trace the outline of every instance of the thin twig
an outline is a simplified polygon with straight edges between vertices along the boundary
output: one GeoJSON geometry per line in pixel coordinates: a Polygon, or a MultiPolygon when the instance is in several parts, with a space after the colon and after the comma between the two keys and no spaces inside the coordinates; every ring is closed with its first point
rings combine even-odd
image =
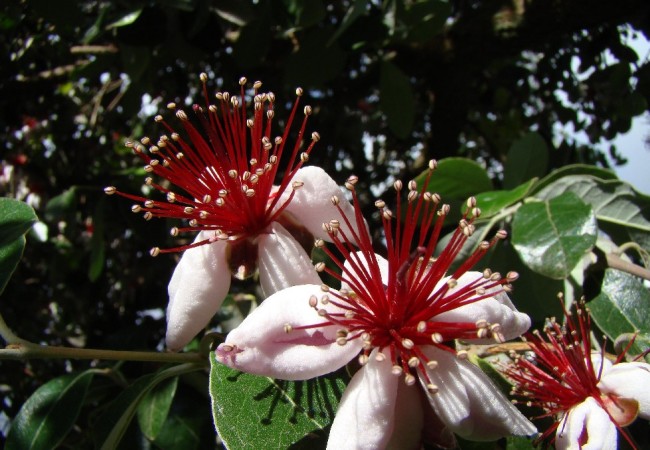
{"type": "Polygon", "coordinates": [[[624,260],[620,257],[612,253],[608,253],[606,256],[608,266],[611,268],[623,271],[630,274],[640,277],[646,280],[650,280],[650,270],[644,268],[635,264],[624,260]]]}

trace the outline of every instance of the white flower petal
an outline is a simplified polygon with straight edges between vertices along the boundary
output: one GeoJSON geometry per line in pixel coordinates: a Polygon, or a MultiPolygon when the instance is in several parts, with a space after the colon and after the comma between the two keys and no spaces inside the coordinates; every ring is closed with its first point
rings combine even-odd
{"type": "Polygon", "coordinates": [[[388,359],[380,362],[371,355],[369,362],[354,375],[343,395],[331,428],[327,449],[332,450],[372,450],[385,448],[393,432],[395,413],[395,406],[400,378],[391,374],[391,367],[388,359]]]}
{"type": "MultiPolygon", "coordinates": [[[[337,326],[330,326],[302,329],[295,328],[322,323],[324,319],[309,305],[309,299],[313,295],[320,299],[323,294],[319,285],[298,285],[278,292],[268,298],[257,308],[235,329],[229,333],[225,340],[216,351],[216,357],[222,363],[239,370],[254,374],[289,380],[304,380],[332,372],[343,366],[359,353],[362,344],[360,339],[355,339],[341,346],[336,343],[337,326]],[[294,328],[289,334],[284,330],[287,324],[294,328]]],[[[328,303],[327,311],[336,312],[334,305],[328,303]]]]}
{"type": "Polygon", "coordinates": [[[598,385],[599,389],[605,393],[611,393],[623,398],[627,398],[635,400],[639,403],[639,416],[645,419],[650,419],[650,364],[642,362],[631,362],[615,364],[604,373],[598,385]]]}
{"type": "MultiPolygon", "coordinates": [[[[228,244],[224,241],[219,241],[204,245],[186,250],[174,271],[168,287],[169,299],[167,310],[167,321],[166,344],[169,349],[175,351],[182,349],[199,331],[203,329],[218,310],[228,292],[230,286],[231,274],[226,262],[226,253],[228,244]]],[[[207,238],[202,231],[196,238],[195,242],[207,238]]]]}
{"type": "Polygon", "coordinates": [[[392,450],[398,450],[421,449],[422,435],[424,423],[424,413],[422,405],[423,397],[420,389],[418,385],[408,386],[403,382],[403,378],[399,379],[395,409],[394,427],[387,449],[392,450]]]}
{"type": "Polygon", "coordinates": [[[283,289],[300,284],[319,284],[321,281],[311,261],[310,257],[302,247],[281,224],[274,222],[270,228],[270,233],[260,235],[258,245],[258,263],[261,287],[265,296],[269,296],[283,289]]]}
{"type": "Polygon", "coordinates": [[[616,427],[607,414],[598,404],[593,398],[589,397],[585,401],[569,410],[568,415],[565,420],[560,423],[556,432],[555,446],[556,450],[616,450],[617,446],[617,431],[616,427]],[[581,445],[580,440],[583,435],[586,427],[586,432],[587,442],[581,445]]]}
{"type": "MultiPolygon", "coordinates": [[[[337,196],[340,201],[339,205],[356,229],[354,210],[352,206],[346,199],[345,192],[322,168],[315,166],[310,166],[299,169],[293,178],[294,181],[300,181],[305,184],[295,192],[294,197],[285,210],[291,214],[316,237],[330,241],[328,234],[322,230],[322,224],[334,219],[339,221],[343,230],[350,237],[349,230],[343,218],[331,201],[332,196],[337,196]]],[[[288,190],[283,193],[283,197],[288,195],[288,190]]]]}
{"type": "MultiPolygon", "coordinates": [[[[432,407],[445,424],[455,433],[464,438],[475,440],[493,440],[510,435],[533,435],[537,429],[526,419],[480,369],[468,361],[459,359],[451,353],[431,347],[425,353],[430,359],[438,361],[438,368],[426,371],[433,383],[440,389],[435,395],[427,393],[432,407]]],[[[426,380],[421,379],[423,386],[426,380]]]]}

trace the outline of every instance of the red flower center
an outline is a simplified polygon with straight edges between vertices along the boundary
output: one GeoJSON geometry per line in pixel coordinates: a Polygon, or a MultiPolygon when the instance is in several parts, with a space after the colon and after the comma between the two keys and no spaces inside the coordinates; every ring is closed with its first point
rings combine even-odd
{"type": "MultiPolygon", "coordinates": [[[[345,264],[320,241],[316,243],[340,269],[341,273],[319,262],[316,267],[341,281],[343,288],[335,291],[324,284],[322,298],[311,297],[310,303],[323,318],[323,322],[299,328],[312,328],[335,324],[340,326],[338,342],[342,345],[353,339],[362,339],[364,351],[360,357],[361,364],[367,363],[372,348],[388,349],[388,355],[378,354],[380,359],[390,356],[395,374],[406,373],[406,382],[411,385],[415,380],[410,369],[419,369],[427,380],[424,364],[435,368],[436,362],[430,360],[422,351],[421,346],[434,346],[462,357],[467,353],[456,352],[449,342],[455,339],[494,338],[503,340],[499,324],[491,324],[482,319],[472,322],[444,321],[435,319],[441,314],[495,295],[495,288],[507,290],[517,276],[514,272],[504,278],[488,270],[469,282],[458,283],[458,279],[477,263],[496,241],[506,236],[501,230],[491,242],[483,242],[472,254],[445,282],[441,283],[459,252],[474,231],[473,221],[481,214],[473,198],[469,198],[467,210],[448,244],[437,257],[433,256],[446,217],[450,209],[448,205],[440,205],[440,197],[426,190],[437,163],[431,161],[428,175],[420,189],[415,181],[409,182],[406,205],[399,198],[404,185],[398,181],[393,185],[397,192],[396,215],[386,208],[385,202],[379,200],[375,203],[382,218],[387,250],[387,268],[382,266],[375,254],[372,242],[362,217],[354,187],[357,177],[351,177],[345,185],[354,198],[355,218],[346,217],[336,197],[331,200],[344,218],[348,232],[335,220],[323,226],[345,260],[345,264]],[[324,305],[330,303],[338,307],[340,312],[330,313],[317,307],[319,302],[324,305]]],[[[429,388],[434,391],[438,388],[428,382],[429,388]]]]}
{"type": "Polygon", "coordinates": [[[155,200],[117,191],[113,186],[105,189],[108,194],[115,193],[140,203],[132,207],[133,212],[142,213],[147,220],[157,216],[187,220],[187,226],[172,229],[173,236],[183,232],[210,231],[209,237],[191,244],[168,249],[151,249],[152,256],[161,253],[179,251],[220,240],[237,241],[254,238],[265,230],[271,222],[277,220],[302,184],[291,179],[306,160],[319,138],[318,133],[312,133],[310,145],[301,153],[302,140],[311,107],[304,107],[304,115],[293,149],[287,150],[286,144],[293,121],[297,113],[302,89],[296,89],[296,99],[282,136],[271,138],[275,97],[273,93],[260,93],[261,81],[253,83],[252,116],[248,116],[245,87],[247,82],[245,78],[240,79],[240,96],[232,96],[226,92],[216,92],[217,104],[211,104],[206,86],[207,76],[201,73],[205,106],[192,105],[198,125],[192,123],[185,112],[172,103],[168,105],[182,125],[185,137],[178,133],[159,115],[154,119],[165,127],[169,134],[162,135],[156,142],[147,137],[138,142],[126,142],[145,163],[145,171],[156,175],[163,180],[160,184],[150,177],[146,179],[146,184],[165,194],[164,200],[155,200]],[[286,162],[285,171],[279,169],[280,161],[286,162]],[[279,183],[274,184],[279,174],[279,183]]]}

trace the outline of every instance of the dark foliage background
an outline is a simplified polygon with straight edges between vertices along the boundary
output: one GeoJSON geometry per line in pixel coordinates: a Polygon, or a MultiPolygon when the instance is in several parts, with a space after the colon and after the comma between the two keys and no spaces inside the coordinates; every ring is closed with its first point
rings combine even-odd
{"type": "MultiPolygon", "coordinates": [[[[650,3],[646,0],[511,0],[341,1],[328,3],[318,0],[185,0],[77,1],[23,0],[0,4],[0,136],[2,170],[14,172],[0,184],[0,194],[30,201],[47,230],[47,238],[30,233],[24,257],[2,297],[0,307],[7,323],[24,339],[58,345],[129,349],[161,349],[165,322],[155,311],[166,306],[166,286],[175,261],[173,255],[151,260],[148,248],[173,244],[164,221],[146,222],[129,211],[130,203],[103,195],[105,185],[118,185],[122,191],[138,192],[144,172],[124,144],[125,139],[161,133],[151,118],[169,102],[198,101],[199,72],[209,73],[211,88],[235,91],[240,76],[261,81],[281,99],[292,99],[295,86],[303,87],[315,112],[309,126],[323,137],[311,159],[341,181],[351,174],[359,175],[362,201],[372,209],[370,187],[379,194],[394,176],[407,180],[419,173],[428,159],[463,155],[485,164],[496,188],[504,187],[503,167],[512,144],[531,130],[538,132],[550,150],[547,163],[541,160],[536,177],[576,161],[605,167],[625,162],[613,145],[607,152],[594,149],[630,129],[632,119],[647,111],[650,98],[650,65],[627,44],[636,33],[650,39],[650,3]],[[575,138],[582,131],[587,140],[575,138]]],[[[0,366],[0,425],[4,426],[38,385],[60,374],[89,366],[83,361],[1,361],[0,366]]],[[[183,383],[183,400],[176,408],[205,405],[205,414],[196,414],[197,428],[209,442],[212,436],[208,404],[200,378],[183,383]]],[[[89,446],[88,416],[64,443],[69,447],[89,446]]],[[[121,373],[128,378],[152,369],[150,365],[127,363],[121,373]]],[[[119,381],[96,389],[96,399],[120,386],[119,381]]]]}

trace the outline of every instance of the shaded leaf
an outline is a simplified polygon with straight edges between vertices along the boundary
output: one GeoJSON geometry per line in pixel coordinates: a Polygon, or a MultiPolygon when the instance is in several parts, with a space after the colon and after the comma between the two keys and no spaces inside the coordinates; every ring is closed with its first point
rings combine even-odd
{"type": "Polygon", "coordinates": [[[319,86],[325,82],[340,75],[346,60],[346,54],[335,44],[326,47],[326,41],[332,29],[310,28],[302,37],[298,51],[288,56],[285,62],[285,82],[290,85],[306,87],[307,86],[319,86]]]}
{"type": "Polygon", "coordinates": [[[140,16],[142,12],[142,7],[126,14],[120,18],[105,27],[108,31],[113,28],[117,28],[130,25],[134,23],[140,16]]]}
{"type": "Polygon", "coordinates": [[[23,405],[12,423],[5,445],[6,450],[52,449],[57,447],[59,443],[63,440],[76,421],[91,381],[93,377],[93,371],[86,371],[79,374],[71,374],[51,380],[36,390],[23,405]]]}
{"type": "Polygon", "coordinates": [[[544,199],[552,198],[566,192],[572,192],[582,199],[586,203],[590,204],[599,220],[644,232],[650,233],[650,198],[642,195],[637,192],[627,183],[617,180],[603,180],[587,175],[570,175],[559,179],[538,192],[535,196],[544,199]]]}
{"type": "Polygon", "coordinates": [[[93,227],[92,235],[90,243],[91,249],[90,258],[90,262],[88,270],[88,276],[91,281],[96,281],[103,271],[105,259],[105,249],[106,245],[104,231],[104,208],[105,198],[101,197],[94,210],[92,225],[93,227]]]}
{"type": "Polygon", "coordinates": [[[348,380],[346,376],[341,370],[330,375],[303,382],[291,382],[250,375],[233,370],[216,362],[212,352],[211,357],[210,393],[212,398],[213,418],[219,435],[229,449],[258,448],[286,448],[299,442],[307,448],[313,434],[315,438],[322,437],[326,428],[332,423],[339,400],[348,380]]]}
{"type": "Polygon", "coordinates": [[[25,203],[11,198],[0,198],[0,246],[11,243],[25,234],[38,219],[32,207],[25,203]]]}
{"type": "Polygon", "coordinates": [[[598,326],[610,339],[615,340],[620,334],[639,332],[641,338],[636,340],[631,350],[631,354],[638,354],[649,348],[647,338],[650,334],[650,293],[639,278],[624,272],[613,269],[606,269],[600,294],[588,303],[591,312],[591,316],[598,326]]]}
{"type": "Polygon", "coordinates": [[[126,389],[112,402],[106,408],[95,424],[93,437],[97,447],[106,450],[117,448],[122,438],[138,408],[139,403],[148,392],[161,382],[169,378],[193,371],[202,369],[202,365],[184,364],[163,369],[153,374],[148,374],[138,379],[126,389]]]}
{"type": "Polygon", "coordinates": [[[508,152],[506,162],[504,169],[504,177],[503,184],[506,189],[513,188],[521,184],[530,179],[543,176],[546,172],[548,164],[548,148],[542,136],[535,132],[530,132],[513,143],[508,152]]]}
{"type": "Polygon", "coordinates": [[[175,394],[178,381],[178,377],[175,377],[151,389],[144,397],[140,403],[137,410],[137,416],[139,425],[142,432],[149,440],[154,440],[161,430],[167,418],[175,394]]]}
{"type": "Polygon", "coordinates": [[[521,206],[515,214],[512,225],[512,242],[523,262],[534,271],[551,278],[558,279],[566,278],[586,253],[590,251],[596,242],[597,234],[597,224],[595,216],[590,206],[584,202],[573,193],[568,192],[556,197],[542,202],[528,203],[521,206]]]}
{"type": "Polygon", "coordinates": [[[16,268],[22,256],[26,240],[22,236],[8,244],[0,246],[0,294],[3,292],[8,282],[16,268]]]}
{"type": "Polygon", "coordinates": [[[380,81],[379,85],[380,93],[380,108],[386,116],[389,129],[399,138],[404,138],[408,137],[412,130],[415,117],[415,109],[414,98],[408,76],[395,65],[388,61],[382,61],[380,69],[380,81]]]}

